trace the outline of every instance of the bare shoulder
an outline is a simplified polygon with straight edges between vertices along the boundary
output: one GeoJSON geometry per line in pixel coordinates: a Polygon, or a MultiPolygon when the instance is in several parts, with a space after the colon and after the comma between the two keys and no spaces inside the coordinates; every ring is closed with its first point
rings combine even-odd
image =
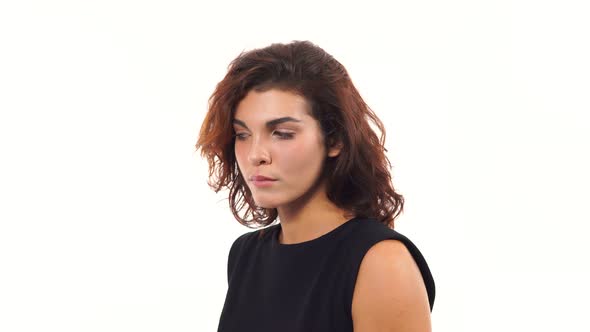
{"type": "Polygon", "coordinates": [[[352,313],[354,332],[381,331],[413,331],[424,332],[431,331],[430,310],[427,292],[419,269],[411,254],[403,243],[397,240],[383,240],[372,246],[365,255],[361,263],[358,273],[352,300],[352,313]]]}

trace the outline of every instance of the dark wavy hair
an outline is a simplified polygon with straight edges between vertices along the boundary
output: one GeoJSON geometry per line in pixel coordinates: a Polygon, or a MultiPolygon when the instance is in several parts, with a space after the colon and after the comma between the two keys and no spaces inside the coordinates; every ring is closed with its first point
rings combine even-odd
{"type": "Polygon", "coordinates": [[[403,211],[404,197],[394,191],[389,171],[391,164],[385,153],[385,129],[381,121],[360,96],[344,66],[320,47],[308,41],[293,41],[289,43],[274,43],[267,47],[240,53],[229,65],[227,74],[217,85],[209,100],[208,110],[201,127],[196,147],[207,160],[209,167],[208,184],[216,193],[225,187],[229,189],[229,205],[234,216],[242,224],[251,228],[268,226],[277,219],[278,213],[276,208],[267,209],[256,206],[249,189],[237,165],[234,150],[235,140],[232,123],[237,105],[251,89],[259,92],[275,89],[291,92],[304,97],[311,107],[311,116],[318,121],[324,138],[326,150],[339,143],[343,146],[336,158],[327,158],[321,176],[326,177],[327,198],[340,208],[352,212],[359,218],[374,218],[394,229],[394,219],[403,211]],[[379,138],[373,130],[369,122],[375,124],[381,134],[379,138]],[[244,216],[238,215],[246,207],[244,216]]]}

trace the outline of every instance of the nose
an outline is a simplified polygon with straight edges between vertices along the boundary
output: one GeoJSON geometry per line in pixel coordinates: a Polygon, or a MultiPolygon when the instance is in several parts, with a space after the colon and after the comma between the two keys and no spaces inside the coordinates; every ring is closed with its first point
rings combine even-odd
{"type": "Polygon", "coordinates": [[[265,145],[258,139],[253,139],[248,155],[248,161],[253,165],[265,164],[269,164],[271,160],[269,151],[265,145]]]}

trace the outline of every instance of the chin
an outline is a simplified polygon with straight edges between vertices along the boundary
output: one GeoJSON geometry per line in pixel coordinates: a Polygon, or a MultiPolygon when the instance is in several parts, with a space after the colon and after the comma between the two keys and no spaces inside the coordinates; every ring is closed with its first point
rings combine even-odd
{"type": "Polygon", "coordinates": [[[285,203],[283,202],[278,201],[275,199],[264,199],[260,197],[253,197],[253,199],[257,207],[265,208],[269,209],[276,208],[281,205],[285,203]]]}
{"type": "Polygon", "coordinates": [[[269,209],[276,208],[278,207],[278,204],[276,204],[268,202],[260,202],[255,200],[255,203],[257,207],[269,209]]]}

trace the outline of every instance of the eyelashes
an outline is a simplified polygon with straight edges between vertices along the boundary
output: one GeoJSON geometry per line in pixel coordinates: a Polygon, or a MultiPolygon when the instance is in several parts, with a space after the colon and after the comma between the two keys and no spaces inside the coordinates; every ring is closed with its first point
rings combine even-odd
{"type": "MultiPolygon", "coordinates": [[[[292,139],[294,137],[294,133],[279,131],[273,131],[273,134],[276,134],[277,137],[279,137],[279,139],[284,140],[292,139]]],[[[242,141],[246,139],[247,134],[243,133],[237,133],[232,136],[236,138],[236,140],[242,141]]]]}
{"type": "Polygon", "coordinates": [[[292,133],[286,132],[277,131],[273,132],[275,133],[280,137],[278,138],[285,139],[289,139],[293,138],[294,134],[292,133]]]}

